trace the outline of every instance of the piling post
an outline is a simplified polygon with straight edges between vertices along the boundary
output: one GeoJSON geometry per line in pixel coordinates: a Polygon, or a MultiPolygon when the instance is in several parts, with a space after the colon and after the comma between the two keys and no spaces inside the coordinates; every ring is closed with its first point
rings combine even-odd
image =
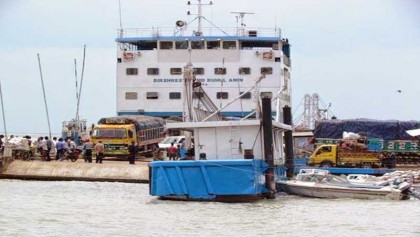
{"type": "MultiPolygon", "coordinates": [[[[285,142],[285,155],[286,157],[285,161],[287,168],[286,173],[288,178],[289,178],[293,177],[294,173],[294,164],[293,145],[292,130],[288,130],[284,132],[285,142]]],[[[287,106],[283,107],[283,116],[284,124],[292,125],[292,121],[291,108],[292,107],[287,106]]]]}
{"type": "Polygon", "coordinates": [[[271,104],[271,98],[267,97],[262,97],[262,124],[264,143],[264,160],[269,166],[265,176],[266,180],[266,186],[269,190],[269,194],[267,196],[268,199],[274,199],[276,190],[275,188],[274,175],[274,167],[273,150],[272,127],[271,104]]]}

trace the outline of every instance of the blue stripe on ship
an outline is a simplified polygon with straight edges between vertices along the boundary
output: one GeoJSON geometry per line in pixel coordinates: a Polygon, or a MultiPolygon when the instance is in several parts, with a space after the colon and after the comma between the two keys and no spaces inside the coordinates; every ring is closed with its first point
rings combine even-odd
{"type": "MultiPolygon", "coordinates": [[[[118,112],[117,114],[118,116],[125,115],[144,115],[158,117],[172,117],[170,116],[182,117],[182,112],[148,112],[128,111],[124,111],[122,112],[118,112]]],[[[222,112],[222,115],[226,117],[243,117],[249,114],[251,112],[243,112],[229,111],[225,111],[227,112],[222,112]]],[[[276,116],[276,112],[272,112],[272,116],[276,116]]]]}

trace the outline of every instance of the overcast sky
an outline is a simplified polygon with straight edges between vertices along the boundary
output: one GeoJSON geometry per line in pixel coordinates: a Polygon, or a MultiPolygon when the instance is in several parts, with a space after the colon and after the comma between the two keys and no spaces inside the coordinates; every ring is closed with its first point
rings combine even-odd
{"type": "MultiPolygon", "coordinates": [[[[293,111],[303,107],[300,103],[305,94],[318,93],[326,104],[330,103],[333,114],[341,119],[364,118],[379,119],[420,120],[420,1],[414,0],[234,0],[226,1],[214,0],[214,6],[204,8],[204,16],[220,27],[236,27],[235,16],[229,12],[236,11],[254,12],[245,18],[245,23],[250,27],[281,27],[283,35],[292,45],[292,94],[293,111]]],[[[8,133],[48,133],[48,129],[37,57],[38,52],[41,57],[45,88],[47,96],[52,133],[61,133],[61,122],[75,117],[76,109],[74,66],[74,57],[78,62],[78,71],[80,75],[84,43],[87,47],[85,75],[82,91],[80,114],[90,123],[96,123],[99,117],[116,115],[116,46],[115,39],[119,25],[118,0],[0,0],[0,72],[8,133]]],[[[185,0],[121,0],[123,28],[173,27],[176,20],[192,20],[185,14],[189,10],[196,13],[196,8],[188,8],[185,0]]],[[[0,133],[4,132],[3,124],[0,124],[0,133]]],[[[298,116],[302,111],[297,110],[293,116],[298,116]]]]}

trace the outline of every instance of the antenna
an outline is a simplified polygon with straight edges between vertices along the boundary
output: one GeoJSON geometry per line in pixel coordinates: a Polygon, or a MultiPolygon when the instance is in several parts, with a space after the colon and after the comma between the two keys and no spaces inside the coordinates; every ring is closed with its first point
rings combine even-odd
{"type": "MultiPolygon", "coordinates": [[[[196,19],[198,19],[198,28],[196,33],[195,31],[195,36],[199,36],[203,35],[202,28],[202,20],[204,17],[202,15],[202,6],[207,5],[213,5],[213,3],[211,0],[209,3],[205,4],[201,3],[201,0],[196,0],[199,2],[196,4],[191,4],[190,0],[189,2],[188,0],[187,5],[197,5],[198,7],[198,13],[196,14],[197,16],[193,21],[196,19]]],[[[189,10],[187,13],[187,15],[192,15],[189,10]]]]}
{"type": "Polygon", "coordinates": [[[237,35],[240,36],[244,36],[245,34],[245,30],[246,24],[244,24],[244,16],[247,14],[255,14],[251,12],[230,12],[233,14],[237,14],[236,18],[237,20],[237,25],[240,18],[240,26],[237,26],[237,35]]]}
{"type": "Polygon", "coordinates": [[[119,16],[120,32],[120,37],[124,37],[123,36],[122,20],[121,5],[121,0],[119,0],[119,16]]]}

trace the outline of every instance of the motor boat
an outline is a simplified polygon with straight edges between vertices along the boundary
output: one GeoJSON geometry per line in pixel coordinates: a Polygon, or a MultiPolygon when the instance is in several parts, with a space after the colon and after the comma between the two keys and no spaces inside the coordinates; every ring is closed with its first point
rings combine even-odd
{"type": "Polygon", "coordinates": [[[384,199],[399,200],[408,199],[409,194],[410,184],[406,182],[400,182],[396,184],[380,185],[372,183],[350,182],[347,178],[330,174],[327,170],[313,169],[302,169],[294,180],[278,180],[277,183],[282,190],[288,193],[303,196],[321,198],[344,198],[367,199],[384,199]]]}

